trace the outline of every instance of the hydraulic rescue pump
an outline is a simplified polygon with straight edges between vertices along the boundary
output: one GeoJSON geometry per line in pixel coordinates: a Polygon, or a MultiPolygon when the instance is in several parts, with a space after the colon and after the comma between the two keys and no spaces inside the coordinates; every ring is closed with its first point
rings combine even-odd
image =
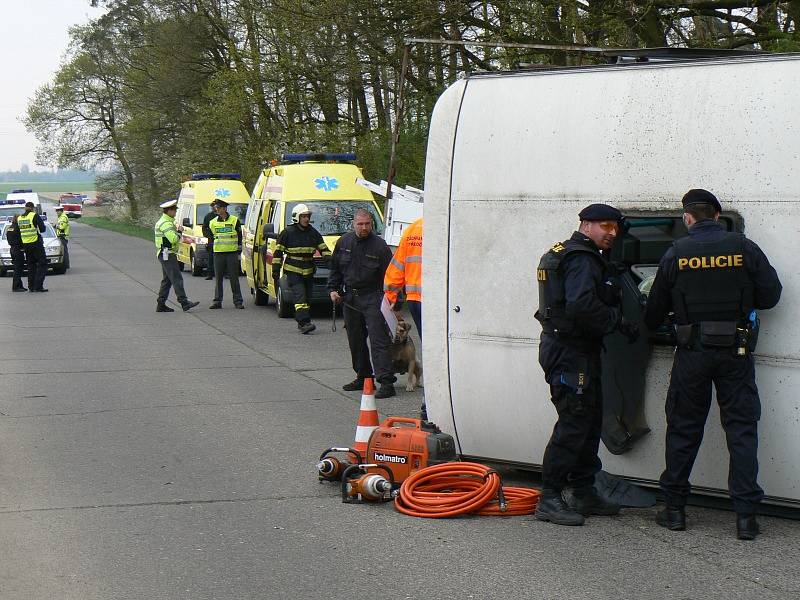
{"type": "Polygon", "coordinates": [[[400,483],[417,471],[428,466],[457,460],[454,437],[444,433],[433,423],[419,419],[400,417],[388,417],[378,428],[373,431],[368,441],[368,446],[365,458],[366,462],[386,466],[391,470],[395,482],[400,483]]]}

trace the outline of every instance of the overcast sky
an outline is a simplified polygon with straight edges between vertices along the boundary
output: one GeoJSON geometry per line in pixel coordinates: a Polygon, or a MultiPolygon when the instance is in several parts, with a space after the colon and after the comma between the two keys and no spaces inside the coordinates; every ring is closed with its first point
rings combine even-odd
{"type": "Polygon", "coordinates": [[[60,63],[68,42],[68,28],[73,25],[82,24],[101,15],[104,10],[91,8],[89,0],[0,0],[2,15],[0,19],[0,171],[18,170],[23,163],[35,170],[36,141],[33,135],[27,133],[20,120],[25,111],[28,100],[34,95],[36,89],[51,80],[60,63]]]}

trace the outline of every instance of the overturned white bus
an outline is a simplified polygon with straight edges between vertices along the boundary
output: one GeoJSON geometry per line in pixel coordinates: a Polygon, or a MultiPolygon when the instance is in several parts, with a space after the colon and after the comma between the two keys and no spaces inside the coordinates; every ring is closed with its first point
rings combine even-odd
{"type": "MultiPolygon", "coordinates": [[[[723,203],[723,220],[730,229],[742,231],[759,244],[777,270],[784,286],[782,303],[761,315],[761,331],[756,355],[757,377],[763,407],[760,428],[760,482],[770,503],[800,506],[800,338],[797,333],[800,316],[800,177],[800,123],[796,93],[800,86],[800,55],[764,55],[731,58],[542,70],[472,76],[449,87],[436,104],[430,130],[425,179],[424,346],[428,414],[442,429],[455,436],[463,456],[534,466],[539,465],[556,417],[537,359],[540,327],[533,315],[538,303],[536,267],[540,255],[577,228],[577,212],[592,201],[618,206],[634,225],[616,244],[612,258],[627,264],[625,309],[628,316],[638,316],[636,285],[654,271],[661,256],[677,237],[687,234],[681,220],[680,198],[690,187],[712,190],[723,203]]],[[[664,404],[673,352],[669,336],[658,333],[630,347],[618,334],[608,339],[604,370],[605,414],[602,455],[605,470],[640,482],[656,484],[664,464],[664,404]]],[[[717,412],[712,410],[692,477],[694,491],[726,494],[728,455],[717,412]]]]}

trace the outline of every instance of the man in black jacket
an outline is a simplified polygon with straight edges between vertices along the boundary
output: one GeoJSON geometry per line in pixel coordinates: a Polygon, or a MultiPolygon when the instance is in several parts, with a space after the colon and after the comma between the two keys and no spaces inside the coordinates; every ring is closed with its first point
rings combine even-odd
{"type": "Polygon", "coordinates": [[[21,238],[17,221],[18,216],[14,215],[11,223],[7,226],[6,233],[6,238],[9,244],[13,269],[12,292],[22,292],[28,290],[23,285],[22,279],[25,263],[25,257],[21,238]]]}
{"type": "Polygon", "coordinates": [[[285,228],[278,237],[272,260],[272,274],[276,292],[280,281],[281,266],[285,273],[294,301],[295,317],[299,331],[304,335],[316,330],[316,326],[311,322],[310,305],[315,270],[314,255],[318,252],[322,258],[328,259],[331,254],[320,233],[310,224],[312,212],[306,204],[296,204],[292,210],[292,223],[285,228]]]}
{"type": "Polygon", "coordinates": [[[202,228],[203,235],[208,240],[207,245],[207,273],[206,280],[213,280],[215,276],[214,263],[214,241],[213,234],[209,227],[210,222],[217,217],[217,200],[215,199],[210,204],[210,209],[203,219],[202,228]]]}
{"type": "Polygon", "coordinates": [[[638,326],[623,319],[611,269],[606,256],[621,231],[624,217],[617,209],[605,204],[591,204],[579,213],[580,227],[568,240],[556,244],[541,258],[537,271],[539,286],[539,309],[535,316],[543,324],[539,351],[539,361],[551,390],[551,399],[556,409],[558,418],[543,457],[542,494],[535,515],[537,519],[563,525],[583,525],[585,515],[616,515],[620,507],[603,499],[594,488],[595,475],[602,468],[598,453],[601,434],[603,407],[601,372],[601,351],[603,338],[617,329],[634,341],[638,335],[638,326]],[[568,505],[562,494],[564,488],[572,488],[568,505]]]}
{"type": "Polygon", "coordinates": [[[737,516],[737,538],[751,541],[760,532],[755,513],[764,493],[757,482],[757,428],[761,407],[755,380],[753,352],[758,323],[755,311],[772,308],[778,303],[782,289],[777,273],[759,247],[742,234],[726,231],[718,222],[722,206],[712,193],[702,189],[692,189],[683,196],[684,220],[690,235],[676,241],[662,258],[648,298],[645,322],[650,329],[658,328],[670,312],[674,312],[677,344],[666,403],[666,467],[659,481],[666,500],[666,508],[657,514],[656,523],[671,530],[685,530],[686,523],[684,507],[690,491],[689,477],[700,446],[711,401],[712,382],[716,389],[721,419],[730,455],[729,490],[737,516]]]}
{"type": "Polygon", "coordinates": [[[380,309],[383,296],[383,284],[385,272],[392,258],[392,253],[384,240],[373,233],[373,218],[367,210],[359,209],[355,214],[353,223],[354,231],[346,233],[338,241],[334,250],[328,284],[331,300],[335,303],[344,302],[344,318],[351,355],[353,369],[356,373],[356,379],[342,387],[347,391],[362,390],[365,378],[374,376],[381,385],[374,396],[379,399],[395,396],[394,383],[396,379],[389,354],[391,334],[380,309]]]}

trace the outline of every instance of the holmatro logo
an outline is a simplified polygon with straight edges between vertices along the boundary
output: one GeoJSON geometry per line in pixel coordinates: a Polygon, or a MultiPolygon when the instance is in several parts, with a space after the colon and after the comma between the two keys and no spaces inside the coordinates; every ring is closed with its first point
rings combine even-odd
{"type": "Polygon", "coordinates": [[[377,461],[387,462],[401,464],[406,464],[408,458],[402,456],[374,453],[374,460],[377,461]]]}

